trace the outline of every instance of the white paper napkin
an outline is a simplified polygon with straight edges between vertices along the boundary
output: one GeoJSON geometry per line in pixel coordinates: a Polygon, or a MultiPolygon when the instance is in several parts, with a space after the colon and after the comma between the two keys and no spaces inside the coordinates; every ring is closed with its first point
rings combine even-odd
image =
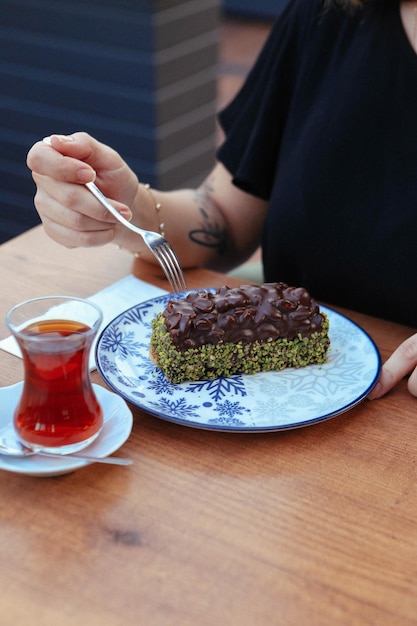
{"type": "MultiPolygon", "coordinates": [[[[129,275],[90,297],[86,299],[93,302],[100,307],[103,313],[103,321],[91,350],[90,359],[90,370],[95,369],[95,344],[102,330],[118,315],[136,304],[158,296],[168,292],[143,281],[131,275],[129,275]]],[[[0,341],[0,349],[8,352],[21,358],[21,353],[18,344],[12,335],[0,341]]]]}

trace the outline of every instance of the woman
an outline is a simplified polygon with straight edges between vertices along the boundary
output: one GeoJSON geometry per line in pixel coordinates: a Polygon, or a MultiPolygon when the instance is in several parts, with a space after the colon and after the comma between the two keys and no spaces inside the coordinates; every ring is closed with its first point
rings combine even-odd
{"type": "MultiPolygon", "coordinates": [[[[52,136],[52,147],[40,142],[29,151],[28,160],[38,190],[34,201],[48,235],[65,246],[97,246],[112,242],[153,261],[136,236],[115,221],[80,184],[94,180],[124,216],[144,228],[164,231],[185,267],[200,265],[224,270],[245,260],[262,243],[265,279],[304,286],[318,299],[415,326],[417,318],[417,295],[412,288],[417,271],[417,246],[413,245],[417,224],[417,139],[412,132],[417,122],[417,1],[291,0],[275,27],[240,93],[219,116],[226,138],[218,152],[216,165],[199,189],[159,192],[143,186],[117,153],[82,132],[68,137],[52,136]]],[[[380,397],[410,371],[409,390],[417,396],[417,336],[411,337],[390,357],[370,398],[380,397]]]]}

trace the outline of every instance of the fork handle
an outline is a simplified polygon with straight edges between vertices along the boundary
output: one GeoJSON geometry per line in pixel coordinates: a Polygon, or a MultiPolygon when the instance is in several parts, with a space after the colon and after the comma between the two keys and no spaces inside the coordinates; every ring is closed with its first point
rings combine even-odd
{"type": "Polygon", "coordinates": [[[137,230],[142,230],[138,227],[134,226],[118,212],[105,196],[95,184],[94,182],[89,182],[85,184],[85,185],[101,204],[115,217],[128,228],[137,232],[137,230]]]}

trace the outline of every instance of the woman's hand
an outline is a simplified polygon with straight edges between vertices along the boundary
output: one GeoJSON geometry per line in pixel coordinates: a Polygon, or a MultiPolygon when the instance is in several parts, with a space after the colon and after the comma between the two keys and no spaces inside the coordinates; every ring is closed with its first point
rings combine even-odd
{"type": "Polygon", "coordinates": [[[386,394],[390,390],[405,376],[410,373],[411,374],[408,380],[408,389],[412,395],[417,396],[417,334],[414,334],[402,343],[392,354],[383,366],[379,380],[376,386],[368,396],[371,400],[379,398],[386,394]]]}
{"type": "Polygon", "coordinates": [[[35,144],[28,153],[27,164],[30,169],[37,188],[34,202],[47,234],[57,242],[67,247],[84,247],[104,245],[114,240],[120,226],[112,215],[102,207],[84,186],[86,182],[95,181],[101,190],[126,219],[131,219],[131,211],[129,207],[133,205],[138,189],[138,179],[118,153],[84,133],[79,132],[69,136],[51,135],[51,146],[42,141],[35,144]]]}

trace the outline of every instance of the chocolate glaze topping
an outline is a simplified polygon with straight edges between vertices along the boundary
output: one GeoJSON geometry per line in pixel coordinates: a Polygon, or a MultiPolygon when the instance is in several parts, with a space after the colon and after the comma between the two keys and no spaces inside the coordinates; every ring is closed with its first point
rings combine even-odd
{"type": "Polygon", "coordinates": [[[220,287],[214,294],[203,290],[192,292],[180,300],[170,300],[163,313],[167,330],[173,343],[181,350],[200,347],[205,344],[216,344],[220,342],[251,343],[257,340],[263,342],[280,338],[292,339],[298,335],[306,337],[322,329],[323,317],[316,302],[303,287],[290,287],[283,282],[259,285],[242,285],[236,288],[220,287]]]}

